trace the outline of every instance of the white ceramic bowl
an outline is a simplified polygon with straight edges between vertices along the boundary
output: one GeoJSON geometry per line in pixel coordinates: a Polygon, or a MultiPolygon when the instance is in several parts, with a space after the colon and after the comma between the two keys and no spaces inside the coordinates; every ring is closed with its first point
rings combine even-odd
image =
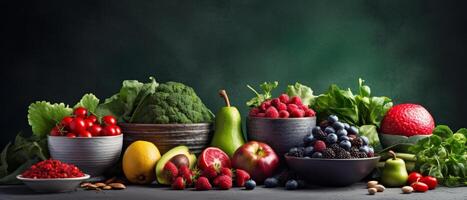
{"type": "Polygon", "coordinates": [[[39,179],[25,178],[21,176],[23,175],[18,175],[16,178],[20,180],[27,186],[31,189],[37,192],[44,193],[51,193],[68,192],[73,191],[77,188],[78,188],[81,182],[90,178],[90,175],[87,174],[86,173],[84,177],[72,178],[66,178],[44,179],[39,179]]]}
{"type": "Polygon", "coordinates": [[[52,158],[66,163],[73,164],[80,168],[83,172],[92,176],[98,176],[118,162],[122,149],[123,139],[123,135],[121,134],[116,136],[108,136],[85,138],[78,137],[74,138],[70,138],[61,136],[48,136],[48,146],[50,154],[52,158]]]}

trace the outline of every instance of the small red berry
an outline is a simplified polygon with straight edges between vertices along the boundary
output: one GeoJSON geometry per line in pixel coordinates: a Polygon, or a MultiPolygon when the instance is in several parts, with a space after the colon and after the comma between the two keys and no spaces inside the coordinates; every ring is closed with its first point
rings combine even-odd
{"type": "Polygon", "coordinates": [[[313,146],[315,151],[319,152],[323,152],[326,148],[326,145],[324,141],[319,140],[315,142],[314,146],[313,146]]]}
{"type": "Polygon", "coordinates": [[[272,101],[269,100],[265,101],[260,105],[261,111],[266,111],[268,107],[269,108],[271,106],[271,102],[272,101]]]}
{"type": "Polygon", "coordinates": [[[289,101],[289,96],[286,94],[281,94],[279,97],[279,98],[282,103],[286,103],[286,105],[289,101]]]}
{"type": "Polygon", "coordinates": [[[260,111],[260,109],[258,108],[252,108],[249,113],[249,116],[253,117],[257,115],[260,111]]]}
{"type": "Polygon", "coordinates": [[[305,109],[305,115],[303,116],[308,117],[312,117],[316,115],[315,111],[311,109],[307,109],[306,111],[305,109]]]}
{"type": "Polygon", "coordinates": [[[305,111],[304,111],[300,109],[294,109],[296,110],[292,110],[290,113],[290,117],[296,118],[300,118],[305,116],[305,111]]]}
{"type": "Polygon", "coordinates": [[[283,110],[287,110],[287,105],[284,103],[280,102],[278,105],[277,107],[276,105],[277,110],[282,111],[283,110]]]}
{"type": "Polygon", "coordinates": [[[281,110],[279,113],[279,117],[282,118],[289,118],[290,115],[288,111],[284,110],[281,110]]]}
{"type": "Polygon", "coordinates": [[[289,104],[303,105],[302,104],[302,102],[300,97],[299,96],[295,96],[291,98],[289,102],[289,104]]]}
{"type": "Polygon", "coordinates": [[[269,107],[266,111],[266,112],[265,116],[269,118],[277,118],[279,117],[279,113],[276,108],[271,106],[272,107],[269,107]]]}

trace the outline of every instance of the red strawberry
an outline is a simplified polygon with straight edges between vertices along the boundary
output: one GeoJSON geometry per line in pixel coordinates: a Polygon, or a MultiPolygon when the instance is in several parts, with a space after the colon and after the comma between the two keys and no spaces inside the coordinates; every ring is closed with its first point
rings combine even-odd
{"type": "Polygon", "coordinates": [[[226,175],[230,177],[232,177],[232,172],[230,168],[228,168],[224,167],[220,169],[220,173],[218,174],[222,175],[226,175]]]}
{"type": "Polygon", "coordinates": [[[249,116],[256,116],[260,111],[260,109],[258,108],[252,108],[249,113],[249,116]]]}
{"type": "Polygon", "coordinates": [[[236,185],[239,187],[243,187],[246,181],[250,179],[251,178],[249,174],[245,171],[240,169],[236,169],[236,185]]]}
{"type": "Polygon", "coordinates": [[[203,176],[209,179],[209,180],[213,180],[216,176],[217,178],[218,172],[214,165],[212,165],[208,167],[204,170],[203,169],[202,176],[203,176]]]}
{"type": "Polygon", "coordinates": [[[182,177],[178,177],[173,181],[172,185],[172,189],[177,190],[181,190],[185,189],[185,181],[182,177]]]}
{"type": "Polygon", "coordinates": [[[290,115],[288,111],[284,110],[281,110],[279,113],[279,117],[282,118],[289,118],[290,115]]]}
{"type": "Polygon", "coordinates": [[[216,178],[213,183],[214,183],[215,187],[216,186],[220,189],[224,190],[228,190],[228,189],[232,188],[232,178],[228,176],[224,175],[221,175],[216,178]]]}
{"type": "Polygon", "coordinates": [[[326,149],[326,145],[324,141],[319,140],[315,142],[314,146],[313,146],[315,151],[320,152],[324,151],[326,149]]]}
{"type": "Polygon", "coordinates": [[[300,97],[299,96],[295,96],[291,98],[289,102],[289,104],[303,105],[302,104],[302,102],[300,97]]]}
{"type": "Polygon", "coordinates": [[[305,117],[312,117],[316,115],[315,111],[311,109],[307,109],[306,111],[305,109],[305,117]]]}
{"type": "Polygon", "coordinates": [[[286,94],[281,94],[279,97],[280,101],[283,103],[287,104],[289,101],[289,96],[286,94]]]}
{"type": "Polygon", "coordinates": [[[199,177],[195,184],[195,189],[198,190],[208,190],[212,189],[212,187],[208,179],[209,178],[203,177],[199,177]]]}
{"type": "Polygon", "coordinates": [[[174,163],[169,161],[169,162],[166,163],[164,167],[163,171],[166,177],[170,180],[174,180],[178,175],[178,170],[175,164],[174,163]]]}
{"type": "Polygon", "coordinates": [[[435,124],[433,118],[429,112],[425,108],[420,105],[412,104],[401,104],[394,106],[389,110],[384,118],[381,123],[381,127],[382,133],[394,135],[412,136],[417,135],[428,135],[432,134],[435,124]]]}
{"type": "Polygon", "coordinates": [[[272,107],[267,108],[265,116],[269,118],[277,118],[279,117],[279,113],[275,107],[271,106],[272,107]]]}
{"type": "Polygon", "coordinates": [[[185,179],[187,185],[191,185],[192,183],[193,178],[193,174],[191,170],[190,170],[188,166],[184,165],[182,165],[179,169],[179,175],[185,179]]]}

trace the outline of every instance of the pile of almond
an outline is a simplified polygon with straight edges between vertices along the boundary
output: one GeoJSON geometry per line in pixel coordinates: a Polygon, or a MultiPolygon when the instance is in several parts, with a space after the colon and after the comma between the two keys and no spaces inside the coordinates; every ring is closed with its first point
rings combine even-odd
{"type": "Polygon", "coordinates": [[[115,177],[109,179],[104,182],[97,182],[95,183],[85,182],[80,185],[80,187],[85,189],[88,190],[121,190],[126,188],[126,187],[123,180],[120,180],[115,177]]]}

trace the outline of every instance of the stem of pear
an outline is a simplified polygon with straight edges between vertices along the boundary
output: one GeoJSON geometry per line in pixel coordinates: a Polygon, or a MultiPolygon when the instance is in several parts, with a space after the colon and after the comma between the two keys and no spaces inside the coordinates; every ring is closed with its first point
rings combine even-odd
{"type": "Polygon", "coordinates": [[[228,96],[225,90],[221,90],[220,89],[219,94],[224,100],[228,108],[229,107],[231,106],[230,103],[228,96]]]}
{"type": "Polygon", "coordinates": [[[394,151],[390,150],[388,153],[392,156],[394,160],[396,159],[396,155],[394,151]]]}

